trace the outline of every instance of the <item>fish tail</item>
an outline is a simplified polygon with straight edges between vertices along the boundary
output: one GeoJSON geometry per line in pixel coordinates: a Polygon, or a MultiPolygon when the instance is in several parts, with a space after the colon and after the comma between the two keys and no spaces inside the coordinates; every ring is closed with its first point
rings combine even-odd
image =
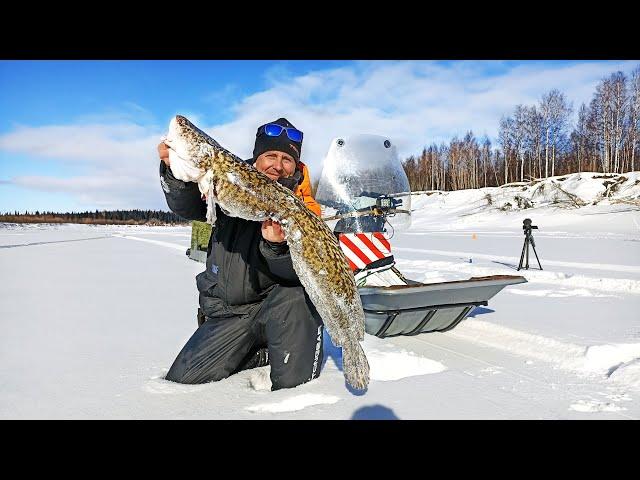
{"type": "Polygon", "coordinates": [[[354,388],[360,390],[365,389],[369,382],[369,364],[365,355],[363,348],[356,339],[345,341],[342,345],[343,367],[344,374],[348,384],[354,388]]]}

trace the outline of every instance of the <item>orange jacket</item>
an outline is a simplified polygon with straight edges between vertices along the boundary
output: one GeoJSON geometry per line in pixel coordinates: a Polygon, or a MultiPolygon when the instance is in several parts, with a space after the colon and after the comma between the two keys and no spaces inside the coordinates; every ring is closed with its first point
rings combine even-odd
{"type": "Polygon", "coordinates": [[[320,206],[313,197],[309,172],[307,166],[303,162],[299,162],[301,167],[302,167],[303,179],[302,183],[296,187],[296,189],[294,193],[302,199],[307,207],[317,215],[321,217],[321,208],[320,206]]]}

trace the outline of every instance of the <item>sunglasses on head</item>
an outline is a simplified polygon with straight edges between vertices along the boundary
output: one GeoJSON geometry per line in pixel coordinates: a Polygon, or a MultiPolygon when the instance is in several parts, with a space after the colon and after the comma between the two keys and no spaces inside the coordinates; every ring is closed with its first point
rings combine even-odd
{"type": "Polygon", "coordinates": [[[302,132],[292,127],[284,127],[280,125],[276,124],[268,124],[263,126],[262,130],[267,136],[277,137],[281,135],[283,130],[285,130],[289,139],[293,141],[298,143],[302,142],[303,136],[302,132]]]}

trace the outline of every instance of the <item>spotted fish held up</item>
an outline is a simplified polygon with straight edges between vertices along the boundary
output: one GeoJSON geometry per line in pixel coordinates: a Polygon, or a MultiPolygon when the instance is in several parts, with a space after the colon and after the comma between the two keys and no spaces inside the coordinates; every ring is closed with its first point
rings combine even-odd
{"type": "Polygon", "coordinates": [[[186,117],[178,115],[171,120],[165,143],[170,147],[170,161],[173,175],[182,180],[197,182],[201,192],[207,196],[207,222],[215,224],[215,207],[216,203],[228,215],[252,221],[274,220],[282,226],[290,252],[293,266],[302,284],[321,317],[334,345],[342,347],[344,376],[348,384],[357,389],[365,389],[369,381],[369,363],[359,342],[364,340],[365,318],[360,298],[351,269],[334,235],[324,222],[306,207],[302,201],[292,192],[228,151],[212,138],[192,124],[186,117]]]}

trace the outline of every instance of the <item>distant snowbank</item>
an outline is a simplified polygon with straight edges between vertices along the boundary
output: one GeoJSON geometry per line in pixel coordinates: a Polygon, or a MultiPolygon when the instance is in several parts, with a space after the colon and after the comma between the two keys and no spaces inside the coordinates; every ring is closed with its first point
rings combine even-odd
{"type": "Polygon", "coordinates": [[[541,223],[541,228],[548,232],[552,228],[564,231],[615,232],[640,234],[640,172],[606,175],[590,172],[583,172],[527,183],[514,183],[503,186],[445,192],[441,191],[413,192],[411,200],[412,224],[410,231],[414,233],[427,230],[500,229],[512,229],[522,225],[522,220],[527,217],[532,218],[534,225],[541,223]]]}
{"type": "Polygon", "coordinates": [[[631,172],[623,174],[605,174],[593,172],[581,172],[577,173],[528,182],[515,182],[496,187],[450,191],[435,191],[413,192],[418,198],[412,198],[412,207],[417,207],[421,197],[445,197],[449,206],[465,207],[471,202],[485,203],[486,206],[500,209],[506,211],[553,205],[576,208],[590,204],[609,205],[623,203],[629,203],[640,207],[640,172],[631,172]]]}

